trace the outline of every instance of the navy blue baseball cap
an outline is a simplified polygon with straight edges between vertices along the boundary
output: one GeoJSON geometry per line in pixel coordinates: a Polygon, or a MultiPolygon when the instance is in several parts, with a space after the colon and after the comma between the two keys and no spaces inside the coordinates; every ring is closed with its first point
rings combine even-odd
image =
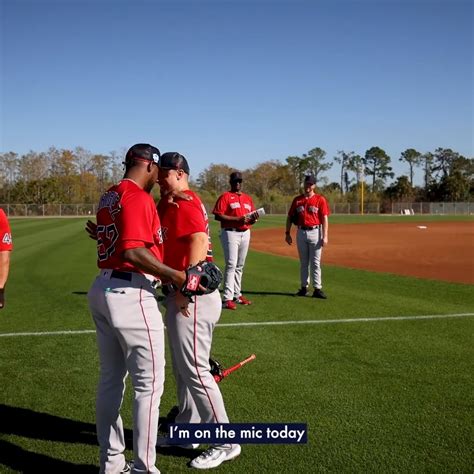
{"type": "Polygon", "coordinates": [[[189,164],[184,156],[176,152],[165,152],[161,157],[159,161],[158,166],[163,169],[173,169],[177,170],[182,169],[185,173],[189,175],[190,171],[189,164]]]}
{"type": "Polygon", "coordinates": [[[316,179],[314,175],[310,174],[311,175],[306,175],[304,180],[305,184],[309,184],[314,185],[316,184],[316,179]]]}
{"type": "Polygon", "coordinates": [[[127,152],[125,159],[125,163],[131,163],[134,158],[139,159],[151,161],[158,165],[161,155],[159,149],[149,144],[143,144],[139,143],[132,146],[127,152]]]}
{"type": "Polygon", "coordinates": [[[241,173],[237,171],[236,172],[232,172],[230,175],[230,182],[242,182],[242,173],[241,173]]]}

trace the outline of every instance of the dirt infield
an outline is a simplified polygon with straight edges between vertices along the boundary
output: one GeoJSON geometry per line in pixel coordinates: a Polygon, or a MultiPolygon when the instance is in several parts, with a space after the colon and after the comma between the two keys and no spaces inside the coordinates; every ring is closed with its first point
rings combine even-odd
{"type": "MultiPolygon", "coordinates": [[[[340,266],[448,281],[474,284],[474,222],[421,223],[356,224],[338,224],[330,225],[329,242],[323,253],[323,264],[332,264],[340,266]]],[[[294,227],[292,233],[294,243],[289,247],[284,240],[284,228],[252,230],[251,249],[278,255],[283,255],[298,258],[294,227]]]]}

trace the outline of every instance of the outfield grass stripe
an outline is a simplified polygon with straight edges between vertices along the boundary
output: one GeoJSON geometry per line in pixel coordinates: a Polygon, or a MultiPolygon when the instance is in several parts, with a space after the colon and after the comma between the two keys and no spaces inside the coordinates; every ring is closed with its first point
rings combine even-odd
{"type": "MultiPolygon", "coordinates": [[[[450,318],[474,317],[474,313],[460,313],[458,314],[432,315],[406,316],[384,317],[362,318],[341,319],[321,320],[283,321],[255,322],[225,323],[216,325],[219,327],[235,327],[258,326],[294,325],[297,324],[331,324],[342,323],[365,322],[390,321],[411,320],[443,319],[450,318]]],[[[59,335],[66,335],[89,334],[95,333],[95,330],[65,330],[63,331],[29,332],[9,333],[0,333],[0,337],[38,336],[59,335]]]]}
{"type": "Polygon", "coordinates": [[[461,313],[457,314],[433,315],[407,316],[381,317],[358,318],[344,319],[314,320],[282,321],[258,322],[226,323],[217,325],[217,327],[233,327],[256,326],[292,325],[299,324],[331,324],[342,323],[365,322],[390,321],[409,320],[443,319],[450,318],[457,318],[474,316],[474,313],[461,313]]]}

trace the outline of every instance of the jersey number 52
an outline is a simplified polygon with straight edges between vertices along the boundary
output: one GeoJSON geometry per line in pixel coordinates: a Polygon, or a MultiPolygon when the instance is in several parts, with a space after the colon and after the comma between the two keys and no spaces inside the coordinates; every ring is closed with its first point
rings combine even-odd
{"type": "Polygon", "coordinates": [[[97,225],[97,241],[98,257],[100,261],[107,260],[115,251],[115,243],[117,240],[119,235],[115,224],[110,224],[106,226],[104,225],[97,225]]]}

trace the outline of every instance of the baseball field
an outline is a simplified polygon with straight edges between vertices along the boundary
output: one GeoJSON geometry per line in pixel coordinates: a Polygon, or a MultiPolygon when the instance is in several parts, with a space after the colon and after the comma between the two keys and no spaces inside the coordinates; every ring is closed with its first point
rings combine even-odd
{"type": "MultiPolygon", "coordinates": [[[[308,423],[307,445],[243,445],[242,455],[234,462],[222,464],[217,470],[232,473],[395,472],[474,472],[474,435],[473,396],[474,329],[473,252],[474,218],[449,216],[331,217],[330,243],[323,255],[323,282],[328,301],[293,297],[299,285],[299,265],[294,247],[288,255],[275,248],[283,241],[284,216],[266,216],[256,226],[244,273],[243,292],[254,304],[224,312],[214,334],[213,355],[227,367],[255,352],[257,359],[220,383],[231,421],[246,423],[308,423]],[[380,226],[384,226],[385,237],[373,238],[380,226]]],[[[97,473],[98,452],[94,423],[95,388],[98,377],[98,361],[93,326],[87,307],[87,292],[96,272],[95,247],[84,231],[85,219],[12,219],[14,249],[5,309],[0,312],[0,473],[26,472],[97,473]]],[[[159,447],[157,463],[162,473],[187,472],[187,463],[197,452],[159,447]]],[[[175,390],[169,355],[161,413],[165,415],[175,403],[175,390]]],[[[131,437],[131,393],[128,389],[122,412],[130,446],[131,437]]],[[[213,225],[214,248],[218,265],[224,264],[216,229],[213,225]]]]}

